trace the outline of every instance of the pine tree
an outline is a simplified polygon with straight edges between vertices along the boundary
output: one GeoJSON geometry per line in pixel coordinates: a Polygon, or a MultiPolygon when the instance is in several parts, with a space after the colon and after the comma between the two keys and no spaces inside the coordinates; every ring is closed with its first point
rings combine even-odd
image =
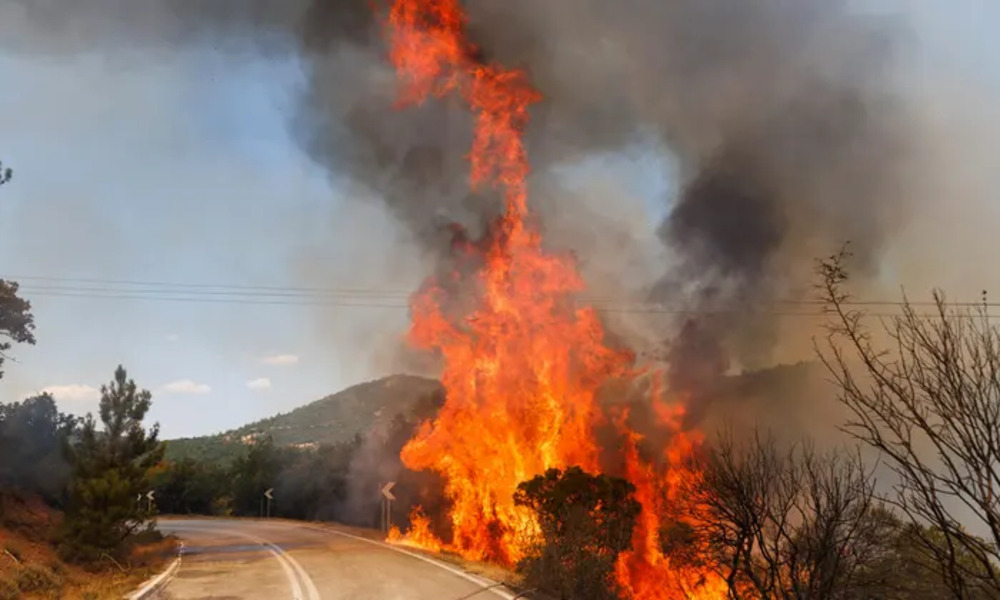
{"type": "Polygon", "coordinates": [[[62,533],[62,548],[65,558],[81,562],[94,562],[103,557],[120,555],[129,536],[152,525],[150,507],[138,497],[150,489],[150,472],[163,458],[165,445],[158,440],[159,426],[154,424],[149,430],[143,429],[143,421],[151,405],[151,393],[147,390],[139,390],[124,368],[119,365],[111,383],[102,387],[99,413],[102,428],[99,432],[92,414],[86,417],[72,453],[74,472],[70,487],[70,498],[62,533]]]}
{"type": "Polygon", "coordinates": [[[0,279],[0,377],[4,376],[2,368],[6,359],[11,358],[8,354],[14,343],[25,343],[31,345],[35,345],[34,328],[34,318],[31,311],[31,303],[19,295],[19,286],[17,282],[0,279]]]}

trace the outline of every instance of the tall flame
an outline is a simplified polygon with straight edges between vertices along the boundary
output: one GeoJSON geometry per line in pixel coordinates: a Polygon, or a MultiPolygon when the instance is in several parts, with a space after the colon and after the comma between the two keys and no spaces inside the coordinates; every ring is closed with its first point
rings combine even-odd
{"type": "MultiPolygon", "coordinates": [[[[603,418],[596,399],[598,388],[612,379],[634,375],[632,353],[607,346],[602,325],[594,309],[574,302],[585,286],[571,257],[544,251],[539,232],[531,223],[527,199],[527,179],[530,169],[523,138],[530,105],[541,99],[523,71],[482,64],[464,34],[465,20],[459,0],[395,0],[389,15],[390,58],[401,80],[401,103],[420,103],[431,97],[459,95],[474,115],[475,128],[470,157],[472,187],[491,186],[501,194],[506,208],[473,256],[478,262],[473,272],[452,275],[475,289],[473,309],[455,310],[440,282],[432,280],[412,300],[411,342],[442,355],[446,402],[433,422],[425,423],[403,450],[402,461],[413,470],[434,470],[443,476],[450,507],[452,540],[448,548],[468,558],[514,564],[524,555],[526,541],[539,527],[529,510],[514,505],[513,494],[518,484],[549,469],[576,465],[593,473],[599,470],[599,450],[593,431],[603,418]]],[[[615,574],[623,589],[636,598],[716,598],[715,587],[706,583],[711,577],[683,577],[663,558],[658,539],[665,481],[639,458],[631,435],[626,467],[643,507],[631,552],[622,555],[615,574]]],[[[443,545],[430,534],[427,519],[418,513],[415,528],[406,537],[394,531],[391,539],[436,550],[443,545]]],[[[685,452],[691,441],[679,436],[670,451],[685,452]]],[[[694,475],[675,469],[675,477],[694,475]]]]}

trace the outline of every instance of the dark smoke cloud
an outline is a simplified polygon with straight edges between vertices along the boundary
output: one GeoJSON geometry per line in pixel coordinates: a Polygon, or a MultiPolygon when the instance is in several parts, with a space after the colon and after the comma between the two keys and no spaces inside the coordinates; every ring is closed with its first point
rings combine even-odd
{"type": "Polygon", "coordinates": [[[902,167],[913,144],[905,99],[894,89],[895,53],[904,39],[899,22],[856,14],[844,2],[743,0],[733,1],[676,0],[669,2],[472,2],[477,32],[492,56],[507,64],[524,65],[547,97],[532,139],[538,165],[573,152],[591,152],[624,147],[638,133],[654,133],[665,151],[677,157],[683,178],[680,197],[665,199],[672,207],[658,234],[677,260],[653,291],[652,298],[703,314],[685,319],[668,351],[676,386],[693,387],[732,365],[757,366],[778,336],[772,317],[748,315],[748,311],[773,312],[776,300],[801,298],[807,289],[813,259],[846,240],[852,241],[861,274],[873,274],[884,244],[901,215],[902,167]]]}
{"type": "MultiPolygon", "coordinates": [[[[908,139],[907,106],[893,86],[895,51],[902,38],[896,23],[852,13],[845,3],[814,0],[671,1],[530,0],[469,0],[470,30],[485,59],[527,69],[546,99],[536,110],[528,137],[538,189],[547,190],[535,201],[545,220],[559,219],[575,199],[552,182],[551,168],[594,153],[625,150],[640,136],[651,136],[681,164],[681,196],[663,199],[673,207],[659,231],[662,241],[678,259],[653,289],[651,298],[712,316],[688,319],[669,350],[677,384],[691,387],[734,362],[755,367],[778,336],[771,316],[747,316],[748,309],[772,313],[778,298],[801,298],[808,287],[812,259],[851,239],[860,269],[873,274],[884,243],[900,215],[901,166],[915,140],[908,139]]],[[[376,63],[361,67],[362,101],[343,95],[344,53],[319,58],[307,122],[324,124],[313,156],[375,188],[396,214],[429,241],[442,230],[441,223],[456,221],[476,231],[498,209],[495,197],[467,193],[465,156],[470,126],[463,107],[442,101],[401,113],[392,111],[393,84],[376,63]]]]}
{"type": "MultiPolygon", "coordinates": [[[[677,260],[651,277],[650,297],[701,314],[682,323],[669,351],[677,385],[691,386],[736,362],[752,366],[778,336],[770,317],[745,315],[748,307],[768,312],[779,298],[803,296],[812,259],[851,239],[860,268],[873,272],[888,234],[903,214],[900,165],[917,141],[909,138],[907,103],[895,87],[895,51],[902,38],[898,22],[855,13],[846,2],[835,0],[504,0],[467,0],[471,32],[485,59],[527,69],[546,99],[536,108],[528,135],[543,223],[573,211],[574,196],[559,186],[551,170],[595,153],[626,150],[639,138],[649,139],[680,166],[681,196],[662,199],[671,209],[658,234],[677,260]]],[[[335,177],[374,194],[430,248],[446,255],[456,222],[476,235],[500,207],[494,195],[468,192],[466,155],[470,138],[470,117],[453,101],[436,101],[405,111],[395,111],[395,78],[385,62],[377,24],[367,0],[161,0],[137,3],[124,0],[9,0],[0,10],[0,47],[27,52],[61,52],[141,46],[162,47],[195,41],[225,47],[293,51],[305,58],[309,87],[292,125],[304,148],[335,177]]]]}

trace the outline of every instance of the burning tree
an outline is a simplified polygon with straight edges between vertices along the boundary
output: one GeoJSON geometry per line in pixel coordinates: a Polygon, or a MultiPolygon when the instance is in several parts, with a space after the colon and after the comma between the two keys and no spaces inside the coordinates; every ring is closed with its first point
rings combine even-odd
{"type": "Polygon", "coordinates": [[[895,487],[889,501],[911,521],[923,564],[940,572],[955,598],[996,597],[1000,592],[1000,368],[1000,330],[991,322],[986,303],[973,309],[948,306],[941,292],[935,292],[932,312],[920,313],[904,296],[901,314],[883,320],[880,332],[889,343],[879,347],[875,335],[864,324],[865,312],[856,309],[844,287],[849,277],[844,264],[850,254],[844,249],[819,264],[822,292],[834,318],[827,344],[819,352],[839,387],[840,399],[853,415],[845,430],[877,451],[896,476],[895,487]]]}
{"type": "MultiPolygon", "coordinates": [[[[609,344],[595,309],[577,302],[584,285],[571,257],[546,251],[528,205],[526,180],[530,170],[523,138],[530,105],[541,99],[522,72],[484,63],[464,34],[464,16],[459,0],[395,0],[389,15],[390,58],[401,79],[403,102],[420,103],[431,97],[458,95],[473,113],[475,127],[470,156],[472,186],[492,186],[501,196],[503,210],[481,242],[463,246],[465,264],[446,278],[430,280],[412,301],[411,342],[441,355],[446,400],[437,417],[423,425],[401,454],[409,469],[437,471],[444,478],[452,537],[448,548],[467,557],[513,565],[522,559],[544,524],[530,506],[513,498],[520,483],[551,470],[576,466],[588,473],[600,472],[600,450],[594,428],[607,423],[596,396],[606,383],[636,375],[633,353],[609,344]],[[458,303],[448,291],[455,284],[468,296],[458,303]]],[[[716,598],[724,596],[724,584],[706,568],[679,576],[678,569],[663,553],[659,527],[679,480],[696,474],[669,468],[680,461],[664,461],[659,469],[633,452],[639,437],[627,429],[624,419],[619,422],[628,450],[621,458],[641,508],[628,550],[616,558],[614,576],[628,595],[638,598],[716,598]]],[[[425,518],[418,516],[416,529],[403,542],[434,547],[446,546],[429,536],[425,518]]],[[[679,429],[678,413],[653,390],[649,402],[661,406],[671,432],[679,429]]],[[[670,456],[691,453],[693,437],[678,435],[665,452],[670,456]]]]}

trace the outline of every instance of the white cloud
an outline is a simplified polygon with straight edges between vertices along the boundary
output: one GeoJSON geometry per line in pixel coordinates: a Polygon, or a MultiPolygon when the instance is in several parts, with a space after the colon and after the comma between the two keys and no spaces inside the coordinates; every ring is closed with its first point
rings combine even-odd
{"type": "Polygon", "coordinates": [[[92,402],[98,400],[101,394],[99,389],[92,386],[80,384],[69,384],[67,385],[54,385],[43,388],[41,392],[51,394],[57,401],[68,402],[92,402]]]}
{"type": "Polygon", "coordinates": [[[266,378],[257,378],[247,382],[247,387],[252,390],[261,390],[270,389],[272,386],[270,379],[266,378]]]}
{"type": "Polygon", "coordinates": [[[180,336],[177,334],[167,334],[165,337],[166,341],[171,342],[171,343],[176,342],[180,340],[180,336]]]}
{"type": "Polygon", "coordinates": [[[298,355],[288,354],[278,355],[266,357],[260,360],[262,363],[275,366],[291,365],[299,363],[299,359],[298,355]]]}
{"type": "Polygon", "coordinates": [[[176,381],[163,386],[162,391],[170,394],[187,395],[203,395],[211,392],[211,387],[205,384],[201,384],[187,379],[176,381]]]}

